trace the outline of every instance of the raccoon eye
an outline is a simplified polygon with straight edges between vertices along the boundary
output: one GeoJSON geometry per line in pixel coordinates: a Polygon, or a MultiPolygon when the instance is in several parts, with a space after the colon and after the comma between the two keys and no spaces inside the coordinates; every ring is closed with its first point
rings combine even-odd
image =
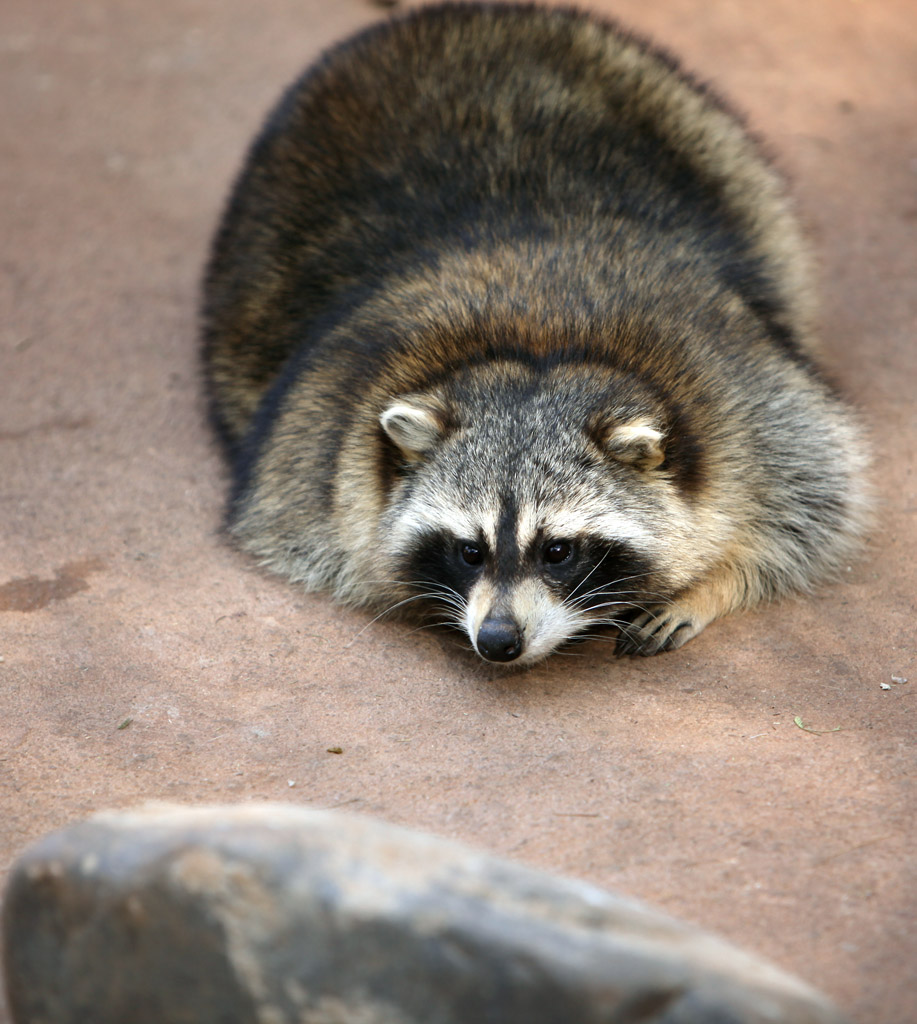
{"type": "Polygon", "coordinates": [[[463,560],[470,565],[477,565],[481,563],[483,559],[483,553],[480,548],[475,545],[468,543],[463,543],[460,548],[460,553],[463,560]]]}
{"type": "Polygon", "coordinates": [[[572,543],[561,541],[557,541],[546,546],[544,550],[544,560],[551,564],[558,564],[566,561],[572,556],[573,550],[572,543]]]}

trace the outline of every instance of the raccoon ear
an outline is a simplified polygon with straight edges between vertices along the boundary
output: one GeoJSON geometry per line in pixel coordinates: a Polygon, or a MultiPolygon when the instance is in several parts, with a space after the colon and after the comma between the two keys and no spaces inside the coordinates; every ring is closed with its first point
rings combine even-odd
{"type": "Polygon", "coordinates": [[[393,402],[380,416],[380,423],[387,436],[408,458],[417,459],[428,453],[439,444],[446,432],[445,416],[425,404],[415,404],[409,400],[401,399],[393,402]]]}
{"type": "Polygon", "coordinates": [[[647,420],[637,420],[629,423],[612,425],[604,431],[600,442],[605,451],[615,460],[642,470],[654,469],[664,461],[665,455],[662,442],[665,436],[647,420]]]}

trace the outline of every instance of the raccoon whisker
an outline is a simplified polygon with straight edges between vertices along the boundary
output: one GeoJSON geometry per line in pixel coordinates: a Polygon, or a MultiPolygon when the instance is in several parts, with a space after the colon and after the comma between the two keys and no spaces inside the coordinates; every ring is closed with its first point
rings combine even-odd
{"type": "MultiPolygon", "coordinates": [[[[462,643],[454,629],[450,629],[448,636],[449,641],[462,650],[472,653],[476,653],[471,645],[466,643],[462,643]]],[[[439,622],[435,623],[431,623],[411,629],[403,635],[409,636],[424,629],[429,629],[437,626],[444,627],[452,627],[457,625],[456,623],[444,622],[439,622]]]]}
{"type": "Polygon", "coordinates": [[[454,638],[453,641],[458,648],[469,653],[473,653],[477,654],[473,646],[469,643],[463,643],[459,638],[454,638]]]}
{"type": "MultiPolygon", "coordinates": [[[[611,602],[598,606],[593,610],[598,610],[602,608],[608,608],[623,604],[630,609],[634,609],[648,615],[651,613],[649,609],[641,605],[628,602],[611,602]]],[[[606,624],[618,626],[630,624],[626,620],[610,619],[603,617],[600,621],[606,624]]]]}
{"type": "Polygon", "coordinates": [[[597,570],[608,556],[610,552],[609,548],[602,557],[580,582],[571,592],[569,596],[571,598],[576,594],[577,590],[585,584],[588,580],[597,570]]]}
{"type": "MultiPolygon", "coordinates": [[[[623,583],[629,583],[635,580],[645,580],[653,572],[637,572],[614,581],[613,587],[617,588],[623,583]]],[[[585,583],[608,556],[607,551],[578,584],[570,592],[568,599],[573,597],[577,590],[585,583]]],[[[602,584],[577,596],[575,600],[580,601],[595,594],[601,594],[609,584],[602,584]]],[[[614,590],[607,593],[634,594],[638,591],[622,591],[614,590]]]]}
{"type": "Polygon", "coordinates": [[[462,602],[461,595],[451,589],[444,586],[441,587],[435,584],[427,582],[418,582],[414,583],[402,583],[401,585],[408,588],[417,589],[420,593],[416,596],[422,596],[442,601],[448,601],[457,605],[462,602]]]}
{"type": "Polygon", "coordinates": [[[418,595],[425,598],[431,602],[442,606],[446,609],[451,609],[456,616],[457,622],[461,620],[465,612],[465,603],[453,598],[448,598],[435,592],[433,593],[418,595]]]}
{"type": "MultiPolygon", "coordinates": [[[[579,605],[584,601],[598,594],[608,593],[609,594],[620,594],[637,593],[637,591],[606,590],[608,584],[603,584],[575,597],[572,603],[579,605]]],[[[651,573],[641,573],[619,579],[614,582],[613,586],[617,588],[620,584],[649,576],[651,573]]],[[[578,588],[575,588],[568,597],[568,601],[575,595],[578,588]]],[[[596,567],[601,564],[601,560],[596,567]]],[[[644,595],[646,592],[641,591],[644,595]]]]}
{"type": "Polygon", "coordinates": [[[642,573],[636,573],[629,576],[621,577],[615,581],[615,585],[619,584],[645,578],[651,575],[651,572],[647,571],[642,573]]]}
{"type": "Polygon", "coordinates": [[[459,593],[455,589],[440,581],[428,579],[422,579],[418,580],[398,580],[392,582],[398,582],[405,586],[422,587],[434,587],[453,594],[459,593]]]}
{"type": "MultiPolygon", "coordinates": [[[[622,606],[628,608],[628,609],[637,608],[641,611],[645,611],[645,609],[640,608],[627,602],[610,602],[596,607],[595,611],[610,608],[617,606],[622,606]]],[[[593,621],[597,623],[604,623],[610,620],[608,615],[605,615],[593,621]]]]}
{"type": "MultiPolygon", "coordinates": [[[[606,581],[578,595],[577,594],[578,587],[574,588],[568,597],[568,601],[572,599],[575,603],[580,603],[594,595],[605,591],[609,585],[606,581]]],[[[623,580],[615,581],[615,586],[619,583],[626,582],[631,578],[623,580]]],[[[600,561],[595,568],[597,568],[601,563],[600,561]]]]}
{"type": "Polygon", "coordinates": [[[367,581],[377,585],[391,585],[409,587],[437,588],[445,593],[453,595],[461,601],[461,596],[457,591],[445,584],[437,581],[428,579],[424,580],[406,580],[395,578],[375,578],[367,581]]]}
{"type": "Polygon", "coordinates": [[[429,596],[426,594],[418,594],[404,599],[391,605],[380,612],[364,625],[345,646],[345,649],[350,647],[364,632],[381,619],[403,606],[429,596]]]}
{"type": "MultiPolygon", "coordinates": [[[[610,589],[603,592],[600,587],[581,596],[569,603],[576,608],[586,608],[586,600],[604,597],[625,599],[637,595],[641,600],[650,601],[664,605],[671,604],[671,599],[659,593],[651,591],[624,590],[610,589]]],[[[635,601],[623,600],[618,603],[626,603],[635,605],[635,601]]],[[[598,605],[591,608],[602,607],[605,605],[598,605]]]]}
{"type": "Polygon", "coordinates": [[[583,632],[575,634],[576,639],[595,639],[607,636],[604,630],[610,627],[612,628],[621,629],[630,624],[626,620],[622,620],[611,617],[595,620],[590,626],[603,632],[583,632]]]}
{"type": "MultiPolygon", "coordinates": [[[[604,614],[592,622],[597,626],[616,626],[625,621],[611,614],[604,614]]],[[[600,607],[607,608],[613,607],[609,604],[604,604],[600,607]]],[[[637,605],[628,604],[627,608],[635,608],[637,605]]],[[[645,608],[640,608],[639,611],[645,611],[645,608]]]]}
{"type": "Polygon", "coordinates": [[[473,652],[473,648],[469,645],[463,644],[457,638],[456,630],[464,636],[464,630],[461,629],[461,622],[458,620],[444,620],[430,622],[420,625],[408,631],[404,635],[409,636],[419,631],[445,627],[449,629],[449,635],[450,639],[463,649],[473,652]]]}
{"type": "MultiPolygon", "coordinates": [[[[574,606],[580,611],[589,612],[597,611],[603,608],[619,606],[625,606],[631,608],[639,608],[643,611],[648,610],[635,600],[635,592],[629,592],[620,593],[611,592],[604,595],[598,594],[593,596],[593,600],[600,598],[608,598],[593,604],[579,604],[574,606]]],[[[648,595],[640,594],[640,598],[645,600],[648,595]]]]}
{"type": "MultiPolygon", "coordinates": [[[[619,637],[615,636],[610,636],[606,633],[591,633],[589,634],[577,634],[577,639],[585,639],[603,642],[609,642],[616,643],[619,637]]],[[[630,624],[621,620],[610,619],[597,624],[607,628],[613,628],[622,631],[630,624]]]]}
{"type": "Polygon", "coordinates": [[[443,583],[430,580],[421,580],[417,581],[403,581],[403,585],[409,587],[421,587],[427,590],[426,596],[449,604],[458,609],[463,610],[465,605],[465,601],[461,594],[453,588],[443,583]]]}
{"type": "Polygon", "coordinates": [[[620,603],[627,603],[625,599],[636,592],[622,591],[605,591],[597,590],[584,595],[572,602],[567,602],[572,607],[579,609],[589,607],[588,601],[593,600],[600,600],[606,598],[616,599],[621,598],[620,603]]]}
{"type": "MultiPolygon", "coordinates": [[[[609,616],[610,617],[598,619],[589,624],[592,629],[604,630],[611,628],[621,631],[625,630],[631,625],[628,621],[609,616]]],[[[604,632],[598,634],[591,632],[587,633],[583,632],[575,634],[575,639],[592,639],[604,637],[604,632]]]]}
{"type": "MultiPolygon", "coordinates": [[[[423,592],[412,596],[401,603],[417,600],[424,598],[445,604],[455,609],[460,614],[464,614],[465,602],[460,593],[447,585],[431,580],[414,580],[386,579],[375,582],[411,588],[424,588],[423,592]]],[[[396,603],[390,610],[399,607],[396,603]]]]}
{"type": "MultiPolygon", "coordinates": [[[[640,603],[667,605],[672,603],[670,598],[652,592],[648,593],[640,591],[624,591],[610,590],[603,593],[599,592],[591,596],[595,600],[606,599],[609,603],[628,604],[634,606],[640,603]]],[[[604,605],[597,604],[590,607],[593,609],[604,605]]]]}
{"type": "Polygon", "coordinates": [[[648,577],[651,573],[643,573],[617,579],[611,584],[607,584],[593,588],[589,593],[601,592],[605,588],[608,592],[621,593],[633,593],[638,592],[633,590],[622,590],[621,585],[625,583],[630,582],[648,577]]]}
{"type": "Polygon", "coordinates": [[[407,631],[404,635],[409,636],[420,631],[445,627],[454,628],[460,625],[459,621],[445,620],[426,623],[407,631]]]}
{"type": "MultiPolygon", "coordinates": [[[[618,638],[591,634],[577,634],[573,639],[577,642],[606,643],[617,643],[618,638]]],[[[578,656],[586,656],[575,652],[570,652],[560,648],[556,653],[560,653],[578,656]]]]}
{"type": "MultiPolygon", "coordinates": [[[[433,617],[436,616],[437,620],[441,619],[451,624],[460,625],[464,620],[465,610],[465,606],[455,603],[449,604],[445,602],[441,602],[429,610],[424,616],[424,622],[433,621],[433,617]]],[[[434,595],[430,595],[431,602],[440,602],[441,600],[434,595]]]]}

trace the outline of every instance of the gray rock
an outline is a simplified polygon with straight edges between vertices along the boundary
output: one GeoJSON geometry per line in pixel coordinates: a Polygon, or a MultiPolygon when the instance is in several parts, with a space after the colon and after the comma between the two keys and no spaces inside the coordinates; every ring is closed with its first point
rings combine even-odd
{"type": "Polygon", "coordinates": [[[633,902],[580,883],[539,873],[439,839],[366,819],[282,804],[203,808],[153,807],[101,814],[44,839],[25,853],[12,871],[3,912],[7,987],[15,1024],[449,1024],[830,1024],[844,1019],[817,994],[800,982],[720,941],[633,902]]]}

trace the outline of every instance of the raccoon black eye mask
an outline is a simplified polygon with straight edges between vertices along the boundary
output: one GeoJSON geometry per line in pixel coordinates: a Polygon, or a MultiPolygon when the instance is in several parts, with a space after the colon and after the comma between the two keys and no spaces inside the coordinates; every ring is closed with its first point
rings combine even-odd
{"type": "Polygon", "coordinates": [[[866,522],[865,451],[854,418],[817,369],[805,251],[781,181],[725,105],[667,57],[606,22],[567,10],[477,3],[427,7],[370,29],[331,51],[289,88],[257,136],[230,197],[206,272],[203,310],[205,367],[214,416],[234,471],[227,522],[239,544],[291,580],[381,612],[403,611],[456,625],[482,657],[498,664],[530,665],[572,639],[605,630],[625,653],[651,654],[678,647],[723,613],[814,586],[847,563],[866,522]]]}

